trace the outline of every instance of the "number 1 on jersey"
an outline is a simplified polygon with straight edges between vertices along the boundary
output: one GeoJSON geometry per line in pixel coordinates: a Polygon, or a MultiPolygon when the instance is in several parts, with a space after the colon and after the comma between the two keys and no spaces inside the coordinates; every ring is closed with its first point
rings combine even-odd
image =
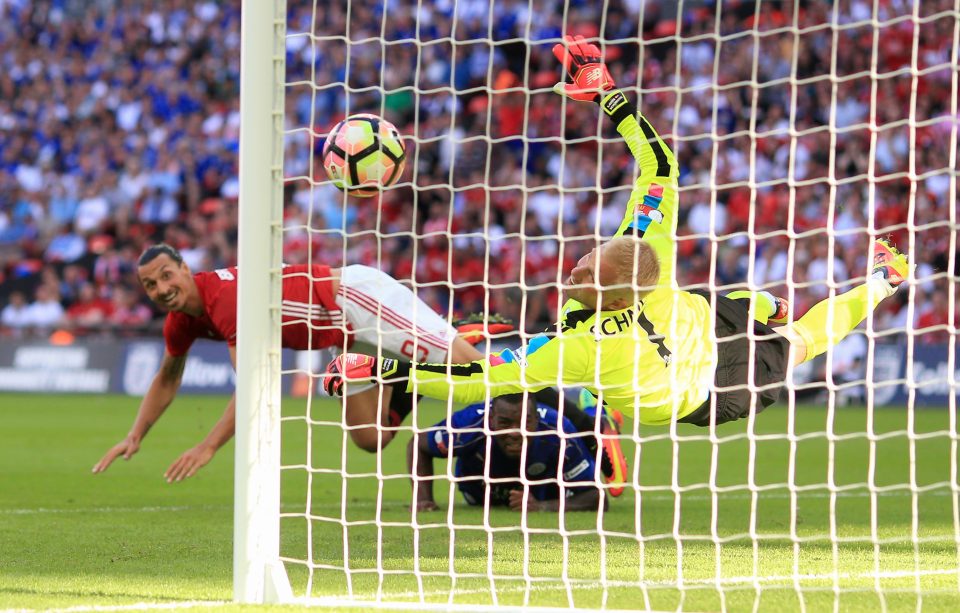
{"type": "Polygon", "coordinates": [[[647,334],[650,341],[656,345],[658,353],[666,365],[670,365],[672,358],[672,354],[665,344],[665,337],[655,331],[652,322],[646,317],[645,313],[641,311],[638,315],[637,320],[640,325],[647,334]]]}

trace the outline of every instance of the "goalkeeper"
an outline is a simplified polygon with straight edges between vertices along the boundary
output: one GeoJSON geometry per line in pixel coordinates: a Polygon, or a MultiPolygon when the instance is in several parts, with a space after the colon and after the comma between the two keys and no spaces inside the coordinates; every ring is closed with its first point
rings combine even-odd
{"type": "Polygon", "coordinates": [[[557,92],[575,100],[598,103],[601,111],[610,118],[639,164],[639,174],[616,237],[582,258],[571,271],[565,287],[567,297],[555,337],[536,336],[523,348],[454,367],[372,359],[351,354],[342,355],[328,366],[327,388],[337,393],[344,380],[379,378],[390,385],[434,397],[466,402],[559,384],[586,387],[612,410],[618,410],[646,424],[668,424],[674,420],[706,426],[735,420],[760,411],[777,400],[789,365],[813,359],[846,336],[885,298],[891,296],[909,273],[906,257],[882,239],[874,243],[872,278],[853,290],[818,303],[798,321],[775,330],[767,326],[768,320],[786,318],[786,303],[766,293],[737,292],[725,297],[678,290],[673,273],[678,200],[677,167],[673,154],[650,124],[615,86],[597,47],[580,38],[566,37],[566,46],[556,45],[553,50],[574,81],[554,87],[557,92]]]}

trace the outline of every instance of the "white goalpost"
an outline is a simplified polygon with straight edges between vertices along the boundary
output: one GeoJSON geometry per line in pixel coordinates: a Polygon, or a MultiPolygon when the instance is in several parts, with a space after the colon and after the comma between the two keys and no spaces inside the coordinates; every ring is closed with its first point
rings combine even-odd
{"type": "MultiPolygon", "coordinates": [[[[960,477],[958,473],[958,255],[957,159],[960,122],[960,0],[776,0],[712,1],[436,0],[242,0],[239,278],[234,563],[234,601],[416,610],[901,610],[954,605],[960,598],[960,477]],[[454,456],[433,460],[432,488],[440,510],[411,511],[413,469],[424,452],[413,441],[462,407],[425,399],[398,425],[376,427],[392,441],[374,454],[354,446],[341,403],[320,391],[326,354],[282,350],[281,289],[283,264],[366,265],[392,275],[449,321],[475,310],[513,318],[518,331],[480,347],[482,353],[523,346],[544,329],[554,334],[562,296],[555,290],[578,259],[617,230],[638,171],[626,145],[593,104],[561,100],[550,88],[565,76],[549,50],[567,34],[583,34],[600,45],[619,85],[674,151],[681,169],[676,266],[679,287],[722,295],[734,290],[767,291],[789,299],[794,320],[822,299],[849,291],[872,274],[871,243],[891,235],[915,265],[909,280],[833,351],[792,371],[779,403],[761,413],[714,429],[681,424],[648,427],[628,418],[620,437],[629,465],[625,493],[597,513],[535,513],[466,502],[454,456]],[[362,112],[395,123],[406,143],[406,168],[398,184],[371,198],[350,197],[331,185],[320,159],[324,139],[337,121],[362,112]]],[[[503,484],[567,486],[562,473],[546,479],[502,478],[503,484]]],[[[485,435],[488,455],[495,446],[489,424],[462,431],[485,435]]]]}
{"type": "Polygon", "coordinates": [[[234,599],[239,602],[254,603],[290,601],[292,594],[284,568],[280,562],[280,411],[281,393],[280,316],[282,229],[284,50],[286,2],[244,0],[242,7],[240,105],[242,110],[239,159],[240,181],[239,254],[238,269],[244,271],[238,280],[236,422],[234,546],[234,599]]]}

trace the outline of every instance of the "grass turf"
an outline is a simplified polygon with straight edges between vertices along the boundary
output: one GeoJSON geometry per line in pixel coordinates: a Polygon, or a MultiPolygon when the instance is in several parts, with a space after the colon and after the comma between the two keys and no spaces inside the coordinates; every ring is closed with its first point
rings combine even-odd
{"type": "MultiPolygon", "coordinates": [[[[512,605],[709,610],[824,610],[839,605],[840,610],[957,610],[960,606],[955,488],[951,471],[956,461],[947,411],[884,409],[874,411],[871,437],[865,410],[799,407],[791,424],[783,407],[758,415],[750,438],[746,421],[719,428],[715,445],[700,428],[680,426],[674,443],[667,428],[638,428],[639,446],[626,446],[638,488],[613,501],[600,522],[591,513],[521,517],[505,509],[469,509],[444,481],[435,486],[442,511],[411,518],[404,455],[409,434],[404,433],[378,458],[346,443],[333,406],[319,401],[310,408],[308,428],[303,403],[285,403],[284,462],[309,464],[311,470],[288,470],[283,477],[282,555],[311,563],[287,563],[295,593],[319,597],[348,594],[360,601],[382,594],[409,601],[490,604],[493,598],[487,572],[493,569],[497,602],[512,605]],[[556,578],[569,577],[567,590],[556,578]]],[[[183,451],[203,437],[223,410],[224,398],[181,397],[155,427],[132,462],[119,461],[104,475],[90,475],[92,464],[127,431],[138,400],[124,397],[0,395],[4,445],[0,466],[0,608],[52,608],[230,600],[232,588],[232,443],[194,478],[171,486],[162,479],[163,470],[183,451]]],[[[418,422],[425,427],[443,416],[441,404],[424,402],[418,422]]]]}

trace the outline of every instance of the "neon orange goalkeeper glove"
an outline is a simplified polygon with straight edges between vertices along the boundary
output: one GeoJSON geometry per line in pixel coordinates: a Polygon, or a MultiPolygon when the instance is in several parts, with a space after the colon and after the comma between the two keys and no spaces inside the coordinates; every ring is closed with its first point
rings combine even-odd
{"type": "Polygon", "coordinates": [[[492,335],[503,334],[515,330],[514,322],[497,314],[491,314],[485,318],[481,313],[474,313],[466,317],[458,320],[453,323],[458,332],[459,336],[472,345],[476,345],[492,335]]]}
{"type": "Polygon", "coordinates": [[[344,392],[344,385],[345,381],[356,382],[361,382],[373,380],[380,376],[386,377],[395,374],[399,367],[398,360],[390,358],[379,359],[368,355],[348,353],[339,355],[327,365],[323,387],[330,396],[342,396],[344,392]]]}
{"type": "Polygon", "coordinates": [[[591,101],[599,103],[603,94],[615,88],[615,83],[609,71],[603,62],[600,49],[594,44],[588,43],[584,37],[579,35],[564,37],[565,46],[557,43],[552,50],[554,54],[563,65],[572,79],[574,83],[557,83],[553,88],[556,93],[581,101],[591,101]]]}

